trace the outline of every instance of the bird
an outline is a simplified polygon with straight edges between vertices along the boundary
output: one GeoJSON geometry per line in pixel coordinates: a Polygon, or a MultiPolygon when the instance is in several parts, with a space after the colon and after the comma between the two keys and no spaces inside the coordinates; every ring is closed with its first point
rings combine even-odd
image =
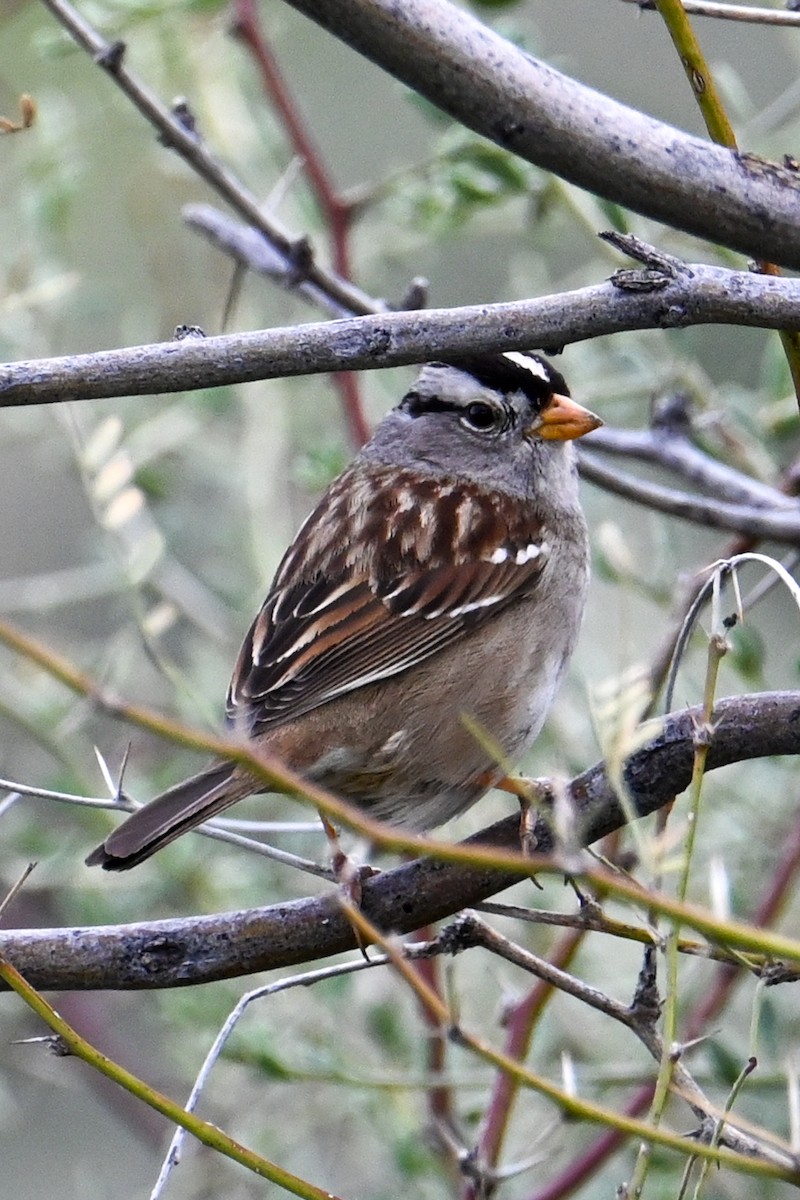
{"type": "MultiPolygon", "coordinates": [[[[564,378],[547,359],[535,353],[507,352],[428,363],[347,468],[333,480],[287,549],[238,655],[226,700],[229,728],[308,779],[342,797],[370,816],[417,830],[434,829],[469,807],[505,776],[503,762],[522,756],[541,730],[578,638],[589,580],[589,537],[579,498],[574,442],[603,422],[570,397],[564,378]]],[[[113,872],[131,868],[197,825],[264,787],[246,768],[221,758],[141,807],[114,830],[85,860],[113,872]]]]}

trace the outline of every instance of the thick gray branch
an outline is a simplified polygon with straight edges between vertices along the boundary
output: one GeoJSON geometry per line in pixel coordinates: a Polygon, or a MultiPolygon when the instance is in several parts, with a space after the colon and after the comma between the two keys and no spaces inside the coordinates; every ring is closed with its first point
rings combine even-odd
{"type": "Polygon", "coordinates": [[[601,196],[712,241],[793,268],[800,268],[800,176],[792,169],[753,156],[736,153],[670,127],[574,81],[504,40],[469,14],[444,0],[414,0],[414,4],[387,0],[287,0],[293,6],[468,127],[535,164],[601,196]]]}
{"type": "Polygon", "coordinates": [[[554,349],[572,342],[635,329],[683,327],[698,324],[735,324],[774,329],[800,327],[800,280],[770,277],[692,263],[671,277],[662,276],[652,291],[627,290],[609,282],[549,297],[499,304],[388,313],[289,327],[178,341],[0,366],[0,407],[189,390],[271,378],[353,369],[366,370],[425,361],[436,357],[520,349],[554,349]]]}
{"type": "MultiPolygon", "coordinates": [[[[354,948],[353,931],[332,894],[238,912],[107,927],[0,932],[0,952],[37,987],[48,990],[134,989],[184,986],[312,961],[354,948]]],[[[420,859],[366,881],[363,900],[364,913],[381,928],[405,934],[473,905],[518,881],[510,872],[420,859]]],[[[716,726],[707,769],[758,757],[800,753],[800,691],[735,697],[720,701],[714,712],[716,726]]],[[[661,734],[631,756],[626,769],[627,786],[640,816],[652,813],[689,784],[699,708],[669,715],[661,734]]],[[[600,763],[568,784],[580,841],[587,845],[625,824],[626,818],[600,763]]],[[[471,839],[483,845],[519,849],[519,819],[513,815],[471,839]]],[[[540,819],[535,830],[539,849],[545,854],[554,847],[550,827],[540,819]]]]}

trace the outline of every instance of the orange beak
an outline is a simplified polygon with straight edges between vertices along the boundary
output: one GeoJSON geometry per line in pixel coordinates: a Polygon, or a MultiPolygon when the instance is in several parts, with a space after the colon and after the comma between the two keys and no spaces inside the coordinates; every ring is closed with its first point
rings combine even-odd
{"type": "Polygon", "coordinates": [[[529,430],[545,440],[570,440],[579,438],[604,424],[600,418],[567,396],[555,392],[551,399],[541,413],[535,425],[529,430]]]}

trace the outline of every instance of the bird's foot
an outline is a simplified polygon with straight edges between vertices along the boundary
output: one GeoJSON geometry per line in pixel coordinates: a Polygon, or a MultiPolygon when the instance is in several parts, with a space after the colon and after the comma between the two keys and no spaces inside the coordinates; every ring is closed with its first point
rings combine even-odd
{"type": "MultiPolygon", "coordinates": [[[[336,829],[323,813],[319,813],[331,853],[331,862],[334,878],[344,898],[353,906],[360,909],[362,896],[363,881],[381,872],[368,864],[358,864],[342,849],[336,829]]],[[[367,946],[359,929],[351,922],[358,947],[364,957],[367,958],[367,946]]]]}
{"type": "MultiPolygon", "coordinates": [[[[506,775],[496,782],[494,786],[519,798],[520,818],[519,835],[521,852],[527,857],[532,856],[538,848],[539,843],[536,834],[536,828],[540,809],[551,810],[553,802],[553,789],[549,779],[506,775]]],[[[531,880],[537,888],[542,888],[534,876],[531,880]]]]}

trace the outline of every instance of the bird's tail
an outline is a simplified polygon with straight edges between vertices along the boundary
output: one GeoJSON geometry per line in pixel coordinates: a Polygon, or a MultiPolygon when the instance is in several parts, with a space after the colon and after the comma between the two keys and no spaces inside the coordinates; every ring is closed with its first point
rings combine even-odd
{"type": "Polygon", "coordinates": [[[111,833],[85,860],[87,865],[99,865],[111,871],[126,870],[145,860],[158,850],[185,832],[223,810],[254,790],[253,782],[245,779],[232,762],[214,762],[203,771],[171,788],[134,813],[111,833]]]}

